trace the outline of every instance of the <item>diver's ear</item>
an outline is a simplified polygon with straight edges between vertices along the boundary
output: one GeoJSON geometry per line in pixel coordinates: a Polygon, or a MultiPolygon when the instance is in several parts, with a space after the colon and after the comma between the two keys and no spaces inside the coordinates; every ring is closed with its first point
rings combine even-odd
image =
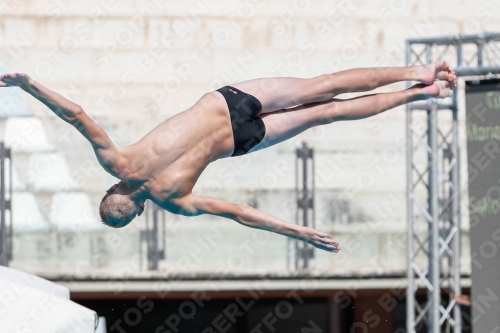
{"type": "Polygon", "coordinates": [[[140,215],[144,212],[145,206],[144,202],[139,209],[138,214],[138,216],[142,216],[140,215]]]}
{"type": "Polygon", "coordinates": [[[110,193],[114,191],[118,186],[118,184],[116,184],[114,185],[105,192],[110,193]]]}

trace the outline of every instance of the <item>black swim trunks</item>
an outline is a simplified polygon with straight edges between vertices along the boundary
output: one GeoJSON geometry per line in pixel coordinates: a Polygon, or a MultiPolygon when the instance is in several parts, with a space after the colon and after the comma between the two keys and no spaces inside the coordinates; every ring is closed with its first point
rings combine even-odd
{"type": "Polygon", "coordinates": [[[235,88],[228,86],[216,90],[224,96],[228,106],[231,120],[234,142],[234,150],[232,156],[238,156],[243,155],[259,143],[261,142],[265,134],[265,126],[262,120],[259,116],[262,109],[262,105],[258,99],[235,88]]]}

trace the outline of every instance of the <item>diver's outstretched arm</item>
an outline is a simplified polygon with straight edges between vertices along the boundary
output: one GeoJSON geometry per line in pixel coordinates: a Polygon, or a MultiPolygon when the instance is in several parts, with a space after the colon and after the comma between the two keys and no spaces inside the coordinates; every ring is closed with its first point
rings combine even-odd
{"type": "Polygon", "coordinates": [[[231,219],[243,225],[253,228],[271,231],[283,235],[304,241],[320,249],[332,252],[338,252],[340,249],[339,243],[332,240],[332,236],[314,229],[287,222],[271,215],[258,210],[245,204],[236,204],[213,198],[196,196],[191,194],[174,200],[174,204],[179,207],[179,211],[175,212],[183,215],[192,216],[207,214],[219,216],[231,219]]]}
{"type": "Polygon", "coordinates": [[[123,173],[124,161],[120,154],[118,149],[112,142],[104,130],[95,123],[84,111],[82,107],[72,102],[55,92],[45,87],[25,74],[18,73],[6,74],[0,76],[0,87],[18,86],[25,91],[43,103],[59,117],[74,126],[91,144],[95,152],[99,162],[105,170],[116,176],[123,173]]]}

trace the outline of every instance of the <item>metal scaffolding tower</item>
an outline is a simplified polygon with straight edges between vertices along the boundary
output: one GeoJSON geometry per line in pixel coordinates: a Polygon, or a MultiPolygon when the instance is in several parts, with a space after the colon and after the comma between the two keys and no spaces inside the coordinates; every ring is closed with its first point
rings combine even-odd
{"type": "MultiPolygon", "coordinates": [[[[296,150],[297,159],[296,162],[296,184],[297,206],[297,223],[303,226],[314,228],[314,166],[313,149],[308,148],[305,142],[303,142],[302,146],[296,150]]],[[[309,269],[309,262],[314,256],[314,248],[313,246],[302,241],[294,240],[295,246],[295,269],[309,269]]]]}
{"type": "Polygon", "coordinates": [[[12,237],[13,233],[12,228],[12,213],[11,209],[12,187],[12,171],[11,150],[5,147],[4,143],[0,142],[0,265],[4,266],[8,266],[9,261],[12,260],[12,237]]]}
{"type": "MultiPolygon", "coordinates": [[[[408,265],[407,276],[408,280],[407,293],[407,329],[409,333],[425,331],[426,325],[429,333],[448,332],[461,333],[461,315],[459,307],[453,298],[461,294],[460,273],[460,189],[457,108],[457,93],[450,100],[438,101],[434,99],[407,104],[407,179],[408,265]],[[419,303],[416,299],[417,290],[422,287],[428,292],[426,301],[419,303]]],[[[412,39],[406,42],[406,65],[417,65],[429,63],[442,59],[448,62],[459,76],[476,76],[500,73],[500,34],[483,34],[471,36],[456,36],[436,38],[412,39]]]]}
{"type": "MultiPolygon", "coordinates": [[[[141,231],[141,241],[143,242],[145,249],[146,261],[148,270],[158,270],[159,266],[159,261],[165,259],[166,230],[165,219],[165,211],[157,205],[150,201],[146,201],[146,208],[144,213],[146,216],[146,229],[141,231]]],[[[142,247],[141,245],[141,258],[143,258],[142,247]]]]}

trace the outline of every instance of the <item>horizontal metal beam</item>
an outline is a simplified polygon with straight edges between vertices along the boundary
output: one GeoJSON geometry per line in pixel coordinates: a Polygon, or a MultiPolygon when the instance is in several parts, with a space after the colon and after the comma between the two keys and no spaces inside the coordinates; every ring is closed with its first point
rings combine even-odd
{"type": "MultiPolygon", "coordinates": [[[[415,110],[424,111],[430,111],[433,106],[432,104],[422,103],[411,103],[413,104],[408,104],[407,108],[413,111],[415,110]]],[[[440,103],[436,104],[436,108],[439,110],[450,110],[450,111],[456,107],[454,104],[438,104],[440,103]]]]}
{"type": "Polygon", "coordinates": [[[410,44],[435,44],[439,45],[448,44],[452,44],[453,42],[462,43],[474,43],[478,41],[478,40],[482,40],[486,42],[491,41],[500,41],[500,33],[482,33],[484,34],[468,35],[459,35],[439,37],[435,37],[414,39],[409,39],[406,41],[410,44]]]}
{"type": "Polygon", "coordinates": [[[454,69],[457,76],[468,76],[483,75],[496,74],[500,74],[500,66],[492,66],[488,67],[474,67],[460,68],[454,69]]]}
{"type": "MultiPolygon", "coordinates": [[[[313,290],[317,291],[322,290],[375,290],[386,289],[395,290],[399,289],[404,290],[408,281],[404,278],[342,279],[306,278],[298,279],[267,279],[263,280],[257,279],[226,280],[222,279],[194,280],[175,280],[161,279],[157,281],[153,279],[149,280],[134,280],[120,281],[120,292],[178,292],[185,291],[190,292],[195,290],[218,291],[226,291],[251,290],[252,286],[257,290],[271,291],[276,290],[296,290],[298,285],[303,290],[313,290]]],[[[56,280],[57,284],[67,287],[71,293],[92,292],[98,292],[109,293],[115,291],[116,286],[109,283],[109,280],[99,281],[78,281],[56,280]]],[[[471,284],[470,278],[463,278],[461,282],[462,287],[470,288],[471,284]]],[[[442,287],[449,287],[449,283],[443,282],[442,287]]]]}

